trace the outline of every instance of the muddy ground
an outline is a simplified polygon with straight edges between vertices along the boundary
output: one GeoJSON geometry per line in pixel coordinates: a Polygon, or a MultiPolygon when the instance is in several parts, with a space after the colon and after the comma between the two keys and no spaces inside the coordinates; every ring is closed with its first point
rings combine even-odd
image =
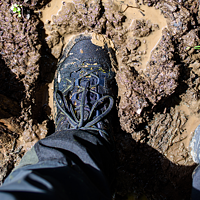
{"type": "Polygon", "coordinates": [[[199,99],[200,81],[200,50],[195,50],[193,47],[199,44],[199,34],[200,12],[197,0],[178,0],[160,1],[156,0],[130,1],[91,1],[74,0],[73,3],[64,2],[60,12],[47,21],[42,21],[45,9],[51,6],[52,2],[43,0],[19,1],[6,0],[0,2],[0,17],[1,21],[0,32],[0,115],[0,183],[2,183],[10,172],[19,162],[24,153],[32,147],[37,141],[54,132],[54,125],[52,113],[52,84],[57,62],[66,43],[72,35],[84,32],[94,32],[97,38],[102,34],[113,42],[114,46],[117,65],[114,67],[118,92],[116,99],[116,120],[120,122],[120,127],[115,127],[115,136],[117,160],[116,183],[114,187],[115,194],[113,198],[117,200],[126,199],[128,194],[134,193],[138,198],[144,194],[149,199],[189,199],[191,190],[191,174],[196,165],[193,163],[188,146],[194,130],[200,122],[200,103],[199,99]],[[10,10],[12,3],[23,4],[22,18],[10,10]],[[158,22],[148,18],[148,12],[162,13],[154,18],[162,20],[158,22]]]}

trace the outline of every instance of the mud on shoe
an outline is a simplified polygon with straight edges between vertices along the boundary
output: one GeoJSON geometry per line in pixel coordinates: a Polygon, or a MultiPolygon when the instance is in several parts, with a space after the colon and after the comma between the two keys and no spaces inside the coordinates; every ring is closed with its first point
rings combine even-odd
{"type": "Polygon", "coordinates": [[[116,87],[114,77],[115,73],[113,72],[112,67],[115,63],[112,57],[112,49],[104,37],[93,34],[80,34],[72,39],[65,48],[58,64],[54,82],[54,116],[56,131],[73,129],[90,130],[96,130],[104,137],[109,132],[110,126],[109,121],[106,115],[111,111],[114,103],[113,94],[114,96],[114,87],[116,87]],[[94,40],[96,36],[100,40],[94,40]]]}

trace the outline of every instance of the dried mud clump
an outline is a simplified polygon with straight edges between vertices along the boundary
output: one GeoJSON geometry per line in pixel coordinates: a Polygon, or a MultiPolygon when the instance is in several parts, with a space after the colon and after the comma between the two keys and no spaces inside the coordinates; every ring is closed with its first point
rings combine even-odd
{"type": "Polygon", "coordinates": [[[63,47],[63,44],[61,36],[58,32],[59,31],[52,31],[48,37],[46,37],[46,40],[45,38],[47,44],[50,49],[51,47],[51,54],[54,55],[55,58],[59,58],[60,55],[63,47]]]}
{"type": "Polygon", "coordinates": [[[182,37],[178,39],[179,45],[178,43],[178,47],[180,54],[180,58],[184,63],[189,64],[193,62],[193,60],[198,60],[198,53],[193,47],[198,45],[200,41],[198,34],[198,30],[196,29],[192,29],[186,34],[182,37]],[[190,55],[194,54],[193,55],[193,56],[190,55]]]}
{"type": "Polygon", "coordinates": [[[154,93],[153,95],[150,85],[146,82],[144,78],[136,76],[135,77],[131,76],[130,77],[130,72],[121,71],[121,73],[118,73],[116,77],[118,84],[118,85],[121,89],[123,88],[119,95],[121,96],[121,100],[119,106],[119,111],[118,113],[120,117],[120,122],[122,129],[128,131],[126,132],[132,133],[138,124],[144,123],[145,117],[144,108],[149,107],[149,103],[147,97],[146,99],[146,95],[150,97],[153,97],[154,93]]]}
{"type": "Polygon", "coordinates": [[[161,3],[162,5],[161,9],[163,13],[163,15],[167,18],[168,26],[169,30],[170,28],[171,33],[174,37],[178,37],[182,35],[186,32],[188,31],[191,20],[191,15],[189,11],[185,8],[179,4],[178,4],[175,2],[163,2],[161,3]]]}
{"type": "Polygon", "coordinates": [[[62,6],[62,9],[57,16],[53,16],[52,21],[53,19],[52,29],[58,29],[59,34],[61,35],[76,32],[84,29],[88,29],[90,30],[94,28],[95,28],[96,24],[101,22],[98,21],[100,17],[101,7],[100,1],[86,1],[88,2],[82,1],[76,1],[73,3],[66,3],[68,4],[62,6]]]}
{"type": "Polygon", "coordinates": [[[154,89],[153,89],[157,97],[156,96],[155,104],[154,102],[150,100],[151,103],[155,105],[161,98],[166,97],[174,92],[178,84],[179,71],[179,67],[176,63],[174,56],[175,52],[174,43],[173,45],[172,37],[167,29],[164,29],[163,31],[161,40],[155,50],[152,52],[149,64],[148,64],[146,69],[145,74],[148,79],[149,84],[152,85],[154,89]]]}
{"type": "Polygon", "coordinates": [[[148,20],[143,20],[145,19],[139,20],[137,19],[132,22],[131,31],[133,31],[133,36],[143,37],[146,36],[150,35],[152,27],[152,25],[150,21],[148,20]]]}
{"type": "Polygon", "coordinates": [[[194,29],[190,31],[182,37],[183,46],[188,47],[193,47],[198,45],[200,40],[199,39],[198,35],[198,31],[194,29]]]}
{"type": "MultiPolygon", "coordinates": [[[[133,38],[128,38],[127,41],[127,50],[130,51],[136,50],[141,44],[141,41],[137,39],[133,38]]],[[[127,60],[128,62],[128,59],[127,60]]]]}

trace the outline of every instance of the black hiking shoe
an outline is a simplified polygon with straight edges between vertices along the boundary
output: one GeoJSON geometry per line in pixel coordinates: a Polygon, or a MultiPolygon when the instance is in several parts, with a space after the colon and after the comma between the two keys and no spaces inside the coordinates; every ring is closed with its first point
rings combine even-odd
{"type": "Polygon", "coordinates": [[[195,130],[194,135],[191,141],[190,140],[190,144],[189,146],[191,149],[191,154],[194,162],[200,164],[200,124],[195,130]]]}
{"type": "Polygon", "coordinates": [[[95,130],[99,132],[101,136],[105,137],[110,131],[109,119],[105,116],[111,111],[114,103],[113,97],[113,85],[115,84],[114,73],[111,69],[111,51],[106,44],[102,47],[91,43],[92,35],[87,35],[81,34],[81,35],[74,37],[68,44],[65,49],[59,62],[54,81],[54,116],[56,131],[76,129],[87,130],[95,130]]]}

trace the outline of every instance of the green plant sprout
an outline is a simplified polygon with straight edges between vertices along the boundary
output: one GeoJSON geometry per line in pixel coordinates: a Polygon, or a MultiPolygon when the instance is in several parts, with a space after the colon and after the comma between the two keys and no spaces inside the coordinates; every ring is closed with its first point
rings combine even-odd
{"type": "Polygon", "coordinates": [[[18,17],[22,17],[21,16],[22,5],[18,5],[15,3],[16,4],[12,4],[10,8],[11,11],[12,9],[13,13],[18,13],[18,17]]]}
{"type": "MultiPolygon", "coordinates": [[[[197,50],[200,49],[200,46],[197,46],[193,47],[193,48],[197,50]]],[[[191,47],[186,47],[186,50],[189,50],[191,47]]]]}
{"type": "Polygon", "coordinates": [[[200,46],[195,46],[194,49],[200,49],[200,46]]]}

